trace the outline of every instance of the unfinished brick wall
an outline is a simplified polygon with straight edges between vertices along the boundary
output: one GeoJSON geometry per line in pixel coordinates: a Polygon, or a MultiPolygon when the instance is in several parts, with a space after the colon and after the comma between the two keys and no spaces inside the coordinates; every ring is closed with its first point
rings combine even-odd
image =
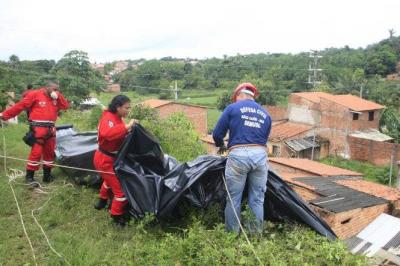
{"type": "Polygon", "coordinates": [[[400,144],[385,142],[380,142],[371,140],[363,139],[351,136],[348,136],[348,141],[350,149],[350,153],[351,159],[362,161],[367,161],[372,163],[376,165],[389,165],[391,161],[392,154],[394,158],[394,162],[400,160],[400,144]]]}
{"type": "Polygon", "coordinates": [[[339,238],[340,239],[345,239],[355,235],[363,229],[377,217],[382,213],[389,213],[390,209],[388,204],[383,204],[365,208],[361,208],[355,209],[345,212],[337,213],[333,213],[315,206],[311,205],[313,208],[320,216],[332,229],[339,238]]]}
{"type": "Polygon", "coordinates": [[[306,99],[295,94],[289,95],[288,118],[290,121],[308,124],[310,125],[314,125],[318,124],[320,119],[319,104],[310,101],[306,99]]]}
{"type": "Polygon", "coordinates": [[[288,118],[288,110],[286,107],[274,106],[270,106],[264,105],[266,106],[263,106],[268,112],[270,115],[272,119],[272,121],[276,121],[287,120],[288,118]]]}
{"type": "Polygon", "coordinates": [[[174,113],[183,112],[187,118],[191,121],[196,131],[203,135],[207,135],[207,109],[203,107],[198,106],[181,104],[173,103],[168,104],[164,105],[157,108],[161,118],[165,118],[168,117],[174,113]]]}

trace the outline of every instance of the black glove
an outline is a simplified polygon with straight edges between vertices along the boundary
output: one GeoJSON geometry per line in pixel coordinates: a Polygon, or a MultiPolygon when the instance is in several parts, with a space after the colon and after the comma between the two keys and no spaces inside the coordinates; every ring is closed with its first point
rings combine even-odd
{"type": "Polygon", "coordinates": [[[218,156],[219,155],[224,155],[226,153],[227,149],[228,148],[224,145],[218,148],[220,149],[217,151],[218,156]]]}

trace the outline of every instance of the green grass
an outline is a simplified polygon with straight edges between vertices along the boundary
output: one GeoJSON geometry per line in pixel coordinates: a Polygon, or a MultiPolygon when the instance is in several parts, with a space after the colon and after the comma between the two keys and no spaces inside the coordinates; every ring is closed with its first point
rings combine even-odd
{"type": "Polygon", "coordinates": [[[211,108],[207,109],[208,113],[207,112],[208,127],[208,131],[211,132],[214,128],[218,120],[222,113],[221,111],[217,109],[212,109],[211,108]]]}
{"type": "MultiPolygon", "coordinates": [[[[154,221],[151,216],[139,221],[132,221],[128,227],[119,231],[111,225],[109,216],[106,211],[96,211],[92,206],[97,197],[97,191],[89,188],[74,185],[61,171],[55,168],[56,181],[42,190],[49,194],[43,194],[29,189],[23,185],[23,178],[16,179],[18,183],[11,183],[15,190],[28,233],[33,245],[38,265],[67,265],[66,260],[72,265],[253,265],[258,264],[249,246],[243,237],[238,238],[224,231],[219,205],[211,206],[207,211],[201,211],[193,208],[183,209],[181,218],[165,222],[154,221]],[[53,246],[65,258],[60,258],[51,251],[39,228],[35,223],[30,211],[41,207],[35,214],[53,246]]],[[[251,239],[257,254],[266,265],[366,265],[366,257],[351,255],[340,241],[331,242],[307,228],[296,225],[266,223],[262,237],[256,237],[251,239]]],[[[0,265],[34,265],[31,252],[20,222],[14,199],[6,176],[3,169],[4,165],[0,159],[0,265]]],[[[30,150],[21,140],[28,127],[24,126],[10,126],[2,130],[0,138],[4,132],[7,139],[7,155],[25,158],[30,150]]],[[[79,121],[71,120],[76,124],[85,125],[86,114],[81,116],[72,111],[62,118],[66,120],[75,118],[79,121]]],[[[24,169],[24,162],[7,160],[7,168],[24,169]]],[[[3,146],[1,141],[0,151],[2,154],[3,146]]],[[[39,173],[36,178],[41,179],[39,173]]]]}
{"type": "MultiPolygon", "coordinates": [[[[347,160],[340,157],[327,157],[319,161],[321,162],[330,165],[362,173],[365,179],[370,181],[387,185],[389,184],[389,175],[390,171],[388,167],[377,166],[367,162],[363,162],[352,160],[347,160]]],[[[395,177],[396,169],[394,167],[392,177],[392,185],[394,185],[395,177]]]]}

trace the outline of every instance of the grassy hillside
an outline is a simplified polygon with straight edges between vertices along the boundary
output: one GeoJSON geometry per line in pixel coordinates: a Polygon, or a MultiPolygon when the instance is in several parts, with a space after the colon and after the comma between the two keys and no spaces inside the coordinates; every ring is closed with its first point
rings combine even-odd
{"type": "MultiPolygon", "coordinates": [[[[132,221],[128,227],[119,231],[111,225],[107,211],[96,211],[92,206],[97,197],[97,190],[75,185],[57,168],[54,173],[58,177],[55,182],[43,188],[44,194],[37,190],[28,189],[23,183],[23,176],[11,183],[16,193],[28,234],[31,239],[38,265],[113,265],[257,265],[257,261],[245,239],[225,232],[219,206],[215,205],[204,211],[186,207],[182,212],[183,218],[162,223],[154,220],[151,216],[139,221],[132,221]],[[44,236],[35,222],[31,212],[36,209],[34,214],[55,249],[63,257],[58,257],[49,247],[44,236]]],[[[330,242],[304,226],[266,223],[262,237],[251,239],[257,254],[265,265],[365,265],[366,257],[350,255],[341,242],[330,242]]],[[[3,160],[0,160],[1,177],[0,182],[0,265],[35,265],[29,245],[22,229],[12,192],[3,169],[3,160]]],[[[5,134],[8,155],[25,158],[29,149],[21,140],[27,126],[9,126],[0,132],[0,138],[5,134]]],[[[86,128],[90,114],[83,113],[78,117],[76,112],[67,112],[62,119],[77,122],[80,128],[86,128]]],[[[6,167],[24,170],[24,163],[8,160],[6,167]]],[[[3,154],[3,145],[1,140],[0,151],[3,154]]]]}

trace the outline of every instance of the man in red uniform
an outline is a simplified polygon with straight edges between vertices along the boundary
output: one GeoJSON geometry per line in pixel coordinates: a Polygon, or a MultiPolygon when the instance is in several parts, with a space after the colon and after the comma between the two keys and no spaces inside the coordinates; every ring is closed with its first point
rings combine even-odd
{"type": "Polygon", "coordinates": [[[32,90],[28,93],[26,93],[23,99],[0,114],[0,119],[7,120],[16,116],[24,110],[29,110],[29,119],[30,129],[33,133],[34,138],[26,169],[26,182],[32,186],[37,188],[38,184],[34,179],[34,175],[35,171],[39,170],[41,158],[43,161],[43,182],[48,182],[52,181],[51,170],[55,154],[55,145],[56,141],[55,136],[55,122],[57,118],[59,110],[64,110],[68,108],[68,102],[58,90],[58,84],[52,81],[47,81],[46,87],[43,87],[36,90],[32,90]]]}
{"type": "Polygon", "coordinates": [[[125,226],[126,220],[125,214],[126,212],[125,207],[128,202],[122,190],[120,182],[114,171],[113,166],[115,159],[115,157],[123,142],[127,134],[133,127],[135,120],[133,119],[126,125],[122,119],[128,115],[131,107],[130,104],[130,99],[124,95],[117,95],[112,100],[107,110],[104,111],[98,125],[98,143],[99,147],[94,156],[94,166],[99,172],[103,180],[103,183],[100,189],[99,200],[95,205],[95,208],[99,210],[104,208],[107,204],[111,191],[113,195],[110,212],[114,222],[119,227],[125,226]]]}

